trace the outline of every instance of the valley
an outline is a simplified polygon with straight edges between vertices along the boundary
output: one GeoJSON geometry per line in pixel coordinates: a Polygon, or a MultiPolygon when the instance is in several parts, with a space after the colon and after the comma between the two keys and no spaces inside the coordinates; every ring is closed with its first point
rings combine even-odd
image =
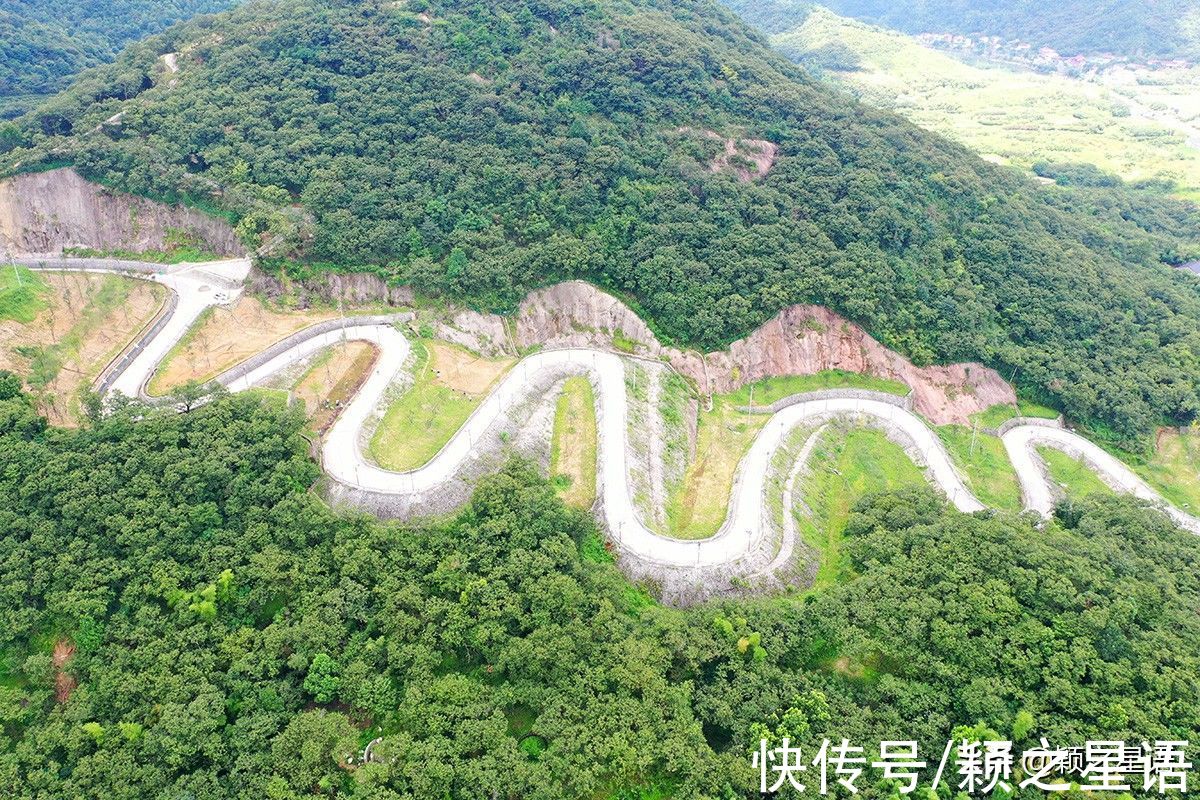
{"type": "Polygon", "coordinates": [[[1053,175],[1044,165],[1088,164],[1130,183],[1161,184],[1182,197],[1200,198],[1200,109],[1195,102],[1200,81],[1200,68],[1186,65],[1154,68],[1116,63],[1075,74],[1036,71],[1033,63],[997,62],[971,52],[938,49],[903,34],[879,28],[817,8],[797,28],[773,34],[771,41],[783,54],[815,70],[871,105],[893,110],[925,128],[948,136],[997,164],[1011,164],[1029,172],[1053,175]]]}

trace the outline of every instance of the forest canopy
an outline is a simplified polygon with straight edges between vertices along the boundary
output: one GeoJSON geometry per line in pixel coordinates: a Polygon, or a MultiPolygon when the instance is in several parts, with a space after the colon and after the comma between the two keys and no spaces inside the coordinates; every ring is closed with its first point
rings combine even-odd
{"type": "Polygon", "coordinates": [[[62,2],[58,0],[6,0],[0,13],[0,116],[33,104],[36,96],[47,95],[65,88],[73,77],[86,68],[111,61],[126,43],[160,32],[170,25],[202,13],[213,13],[230,7],[235,0],[92,0],[88,2],[62,2]]]}
{"type": "MultiPolygon", "coordinates": [[[[955,730],[990,731],[1021,746],[1045,737],[1064,746],[1090,739],[1187,739],[1200,737],[1199,542],[1130,499],[1089,499],[1040,531],[1027,516],[957,513],[926,489],[876,496],[861,503],[846,530],[844,580],[822,592],[667,609],[620,574],[588,515],[567,509],[531,467],[519,461],[480,481],[470,505],[451,520],[400,525],[333,513],[306,489],[318,474],[301,434],[303,414],[263,405],[253,396],[225,397],[187,414],[127,407],[83,430],[47,429],[13,380],[0,379],[0,730],[0,782],[9,797],[191,797],[197,800],[284,800],[314,795],[373,798],[704,798],[758,797],[750,756],[761,737],[917,740],[935,752],[955,730]],[[361,764],[362,748],[375,738],[375,762],[361,764]]],[[[863,798],[888,798],[893,786],[861,783],[863,798]]]]}
{"type": "Polygon", "coordinates": [[[225,14],[193,20],[132,48],[0,134],[0,157],[12,170],[72,162],[90,178],[143,195],[199,202],[232,214],[245,241],[265,253],[264,266],[302,276],[312,269],[365,270],[494,310],[511,310],[529,289],[560,279],[586,278],[630,299],[665,338],[710,349],[745,334],[788,304],[815,303],[836,309],[919,363],[978,360],[1000,370],[1033,396],[1115,438],[1133,440],[1160,423],[1187,424],[1200,410],[1200,285],[1169,267],[1200,255],[1200,212],[1191,204],[1143,195],[1097,200],[1089,194],[1044,190],[892,115],[865,108],[819,84],[771,50],[734,15],[708,0],[548,0],[532,3],[515,0],[254,0],[225,14]],[[178,52],[178,74],[164,75],[158,56],[178,52]]]}

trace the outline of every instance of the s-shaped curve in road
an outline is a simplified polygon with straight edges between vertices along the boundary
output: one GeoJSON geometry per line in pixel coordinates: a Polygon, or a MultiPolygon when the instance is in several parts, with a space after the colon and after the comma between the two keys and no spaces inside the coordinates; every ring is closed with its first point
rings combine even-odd
{"type": "MultiPolygon", "coordinates": [[[[361,448],[362,431],[399,376],[411,349],[408,340],[394,325],[376,318],[359,322],[350,317],[333,328],[317,326],[288,338],[257,364],[222,382],[232,391],[247,389],[339,341],[362,340],[373,343],[380,352],[369,376],[329,432],[321,449],[325,473],[338,484],[378,496],[413,497],[435,492],[462,471],[489,430],[515,412],[532,394],[543,390],[538,377],[580,374],[588,376],[596,390],[598,433],[598,495],[602,521],[625,560],[679,574],[733,576],[782,569],[795,549],[794,530],[777,531],[765,508],[772,460],[796,427],[846,416],[878,425],[925,466],[927,476],[961,512],[983,511],[984,507],[968,490],[936,434],[918,417],[884,398],[842,397],[802,400],[775,412],[739,463],[724,525],[709,539],[690,541],[662,537],[644,524],[632,499],[627,438],[628,408],[624,357],[591,349],[548,350],[524,358],[497,386],[435,457],[418,469],[395,473],[369,462],[361,448]]],[[[207,308],[238,297],[249,263],[238,261],[176,269],[148,276],[168,287],[177,298],[174,308],[135,345],[141,351],[121,367],[111,390],[145,398],[144,387],[162,359],[207,308]]],[[[1171,506],[1120,462],[1084,438],[1063,429],[1032,424],[1016,424],[1001,437],[1021,483],[1026,507],[1048,515],[1054,496],[1035,446],[1051,446],[1083,458],[1109,484],[1161,505],[1177,523],[1200,534],[1200,521],[1171,506]]]]}

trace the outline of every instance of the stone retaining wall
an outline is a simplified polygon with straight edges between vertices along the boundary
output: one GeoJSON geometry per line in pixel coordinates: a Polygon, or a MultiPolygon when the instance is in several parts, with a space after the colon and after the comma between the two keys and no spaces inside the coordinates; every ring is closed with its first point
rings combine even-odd
{"type": "Polygon", "coordinates": [[[983,428],[982,432],[999,437],[1016,427],[1023,426],[1034,426],[1060,429],[1064,427],[1063,416],[1053,419],[1030,417],[1017,417],[1007,420],[995,429],[983,428]]]}
{"type": "Polygon", "coordinates": [[[788,396],[768,405],[760,406],[738,406],[737,410],[744,413],[773,414],[787,407],[806,402],[836,399],[872,400],[886,403],[911,412],[913,407],[913,392],[903,396],[874,390],[849,388],[810,391],[788,396]]]}

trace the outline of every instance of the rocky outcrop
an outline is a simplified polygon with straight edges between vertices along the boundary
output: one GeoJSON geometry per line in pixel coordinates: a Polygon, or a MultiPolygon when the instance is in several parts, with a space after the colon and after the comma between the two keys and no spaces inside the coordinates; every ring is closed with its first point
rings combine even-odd
{"type": "Polygon", "coordinates": [[[724,393],[765,377],[811,374],[834,368],[898,380],[913,388],[913,408],[937,424],[968,423],[970,415],[1001,403],[1016,403],[1013,389],[996,371],[976,363],[921,367],[882,345],[859,326],[822,307],[802,305],[789,307],[744,339],[734,342],[727,350],[705,354],[663,346],[642,319],[621,301],[584,282],[566,282],[533,293],[521,304],[514,328],[518,346],[593,347],[612,349],[614,340],[641,355],[664,360],[706,392],[724,393]]]}
{"type": "Polygon", "coordinates": [[[689,127],[680,127],[676,133],[687,135],[697,135],[703,138],[721,142],[722,149],[708,164],[709,170],[715,173],[726,172],[734,174],[740,182],[747,183],[764,177],[774,166],[779,153],[779,146],[767,140],[755,139],[726,138],[711,130],[698,131],[689,127]]]}
{"type": "MultiPolygon", "coordinates": [[[[590,347],[666,360],[705,393],[724,393],[765,377],[811,374],[835,368],[897,380],[913,388],[913,408],[936,424],[969,424],[969,416],[997,404],[1016,403],[1013,389],[996,371],[976,363],[920,367],[879,343],[859,326],[823,307],[803,305],[789,307],[744,339],[736,341],[726,350],[706,354],[662,345],[644,320],[626,304],[586,282],[570,281],[533,292],[521,303],[517,314],[507,327],[502,316],[461,309],[432,321],[433,334],[486,355],[515,354],[543,347],[590,347]]],[[[389,287],[383,279],[369,274],[328,274],[300,283],[283,284],[276,278],[254,270],[247,289],[274,298],[288,293],[304,307],[316,296],[325,303],[369,304],[383,302],[396,306],[413,302],[413,292],[407,287],[389,287]]]]}
{"type": "Polygon", "coordinates": [[[390,286],[379,276],[369,273],[320,273],[314,277],[301,281],[284,280],[253,267],[247,279],[245,288],[249,293],[275,300],[286,296],[295,302],[296,307],[304,309],[314,305],[372,305],[381,303],[392,306],[410,305],[414,299],[413,290],[408,286],[398,287],[390,286]]]}
{"type": "Polygon", "coordinates": [[[182,236],[219,255],[235,257],[244,255],[244,251],[228,222],[186,207],[171,206],[111,190],[85,180],[71,168],[63,168],[46,172],[17,175],[0,183],[0,253],[60,255],[64,248],[83,248],[99,251],[119,250],[137,252],[168,249],[170,241],[182,236]]]}

